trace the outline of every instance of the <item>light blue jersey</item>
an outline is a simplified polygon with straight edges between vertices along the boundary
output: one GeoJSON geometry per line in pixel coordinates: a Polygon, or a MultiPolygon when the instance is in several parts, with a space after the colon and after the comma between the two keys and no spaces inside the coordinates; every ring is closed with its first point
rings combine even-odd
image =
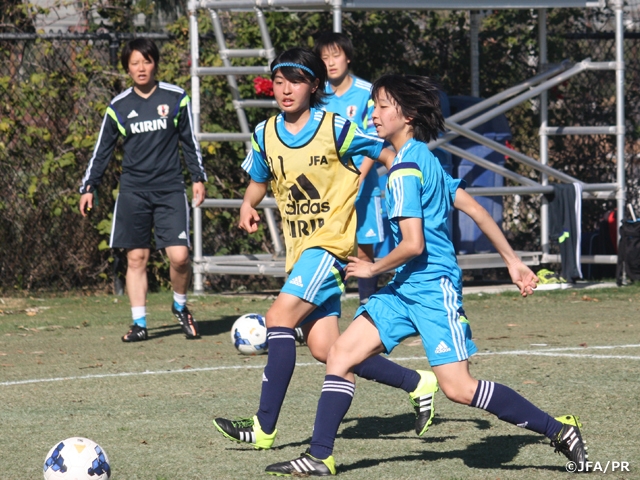
{"type": "Polygon", "coordinates": [[[429,150],[425,143],[410,139],[399,151],[390,170],[386,193],[388,211],[395,247],[403,240],[398,222],[403,218],[418,218],[422,219],[425,247],[422,253],[396,269],[396,274],[389,284],[370,297],[368,302],[357,310],[356,317],[366,311],[375,323],[386,353],[390,353],[405,337],[420,334],[431,367],[465,360],[478,350],[472,339],[471,328],[462,306],[462,278],[447,225],[448,215],[453,206],[457,189],[465,186],[464,181],[454,179],[444,171],[439,161],[429,150]]]}
{"type": "Polygon", "coordinates": [[[402,282],[419,283],[445,276],[451,279],[457,287],[462,285],[461,271],[458,265],[447,222],[449,212],[453,207],[457,188],[465,188],[465,181],[454,179],[444,171],[439,161],[431,152],[425,143],[410,139],[398,152],[389,173],[386,195],[387,209],[395,246],[402,240],[398,220],[403,217],[421,218],[423,222],[423,230],[425,241],[425,248],[422,253],[397,269],[393,282],[402,282]]]}
{"type": "MultiPolygon", "coordinates": [[[[329,112],[335,113],[349,120],[354,123],[362,130],[366,133],[373,136],[377,136],[376,130],[373,124],[372,118],[374,107],[374,103],[370,96],[372,84],[351,74],[352,84],[346,92],[339,96],[335,94],[329,82],[325,83],[325,91],[329,94],[326,100],[326,104],[321,108],[329,112]]],[[[375,165],[369,172],[361,186],[358,196],[368,197],[381,195],[376,167],[375,165]]],[[[363,160],[363,156],[353,157],[354,164],[359,168],[363,160]]]]}
{"type": "MultiPolygon", "coordinates": [[[[342,162],[346,164],[348,160],[360,155],[368,156],[372,158],[377,158],[382,150],[384,141],[375,136],[367,135],[358,128],[352,129],[352,123],[344,118],[335,116],[334,129],[337,149],[342,162]]],[[[265,151],[265,136],[264,131],[266,120],[257,125],[252,136],[252,149],[242,164],[242,168],[247,171],[254,181],[264,183],[271,180],[271,173],[268,164],[265,151]]],[[[306,125],[296,134],[290,133],[284,125],[283,113],[278,114],[276,120],[276,131],[283,143],[293,148],[303,146],[313,139],[325,112],[318,109],[310,108],[311,115],[306,125]]],[[[301,161],[309,161],[307,158],[301,161]]]]}

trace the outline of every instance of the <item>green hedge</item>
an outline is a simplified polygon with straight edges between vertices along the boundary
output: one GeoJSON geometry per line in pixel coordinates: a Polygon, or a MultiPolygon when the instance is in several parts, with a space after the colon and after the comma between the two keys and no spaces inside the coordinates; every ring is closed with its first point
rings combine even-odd
{"type": "MultiPolygon", "coordinates": [[[[104,111],[110,99],[126,86],[128,79],[118,65],[113,66],[109,47],[127,37],[92,34],[71,39],[0,39],[0,291],[43,289],[110,288],[114,253],[107,248],[112,208],[117,189],[121,153],[118,149],[99,190],[100,204],[89,220],[78,215],[78,187],[97,138],[104,111]]],[[[452,95],[470,93],[469,29],[467,12],[353,12],[343,14],[343,31],[351,35],[358,55],[351,65],[355,74],[369,80],[390,71],[432,76],[452,95]]],[[[484,18],[480,36],[481,96],[489,96],[536,74],[537,22],[535,10],[499,10],[484,18]]],[[[614,83],[613,72],[594,72],[578,77],[550,92],[550,125],[594,125],[615,124],[614,83]]],[[[615,181],[614,137],[555,137],[552,142],[551,165],[586,181],[615,181]]],[[[593,31],[581,10],[550,10],[549,15],[549,56],[552,63],[568,59],[614,60],[613,38],[567,38],[567,34],[593,31]]],[[[210,180],[207,186],[208,197],[241,198],[248,179],[239,166],[245,154],[243,143],[207,143],[201,145],[210,180]]],[[[250,237],[236,228],[236,211],[204,209],[204,249],[206,254],[232,254],[270,250],[270,240],[263,230],[250,237]]],[[[267,12],[266,17],[276,51],[299,45],[311,46],[318,32],[331,29],[331,13],[267,12]]],[[[168,40],[156,40],[162,49],[158,79],[190,88],[188,20],[183,16],[168,27],[168,40]]],[[[225,78],[205,77],[201,83],[202,132],[240,131],[225,78]]],[[[628,183],[631,200],[637,201],[638,86],[637,78],[640,73],[636,38],[625,41],[627,74],[628,183]]],[[[517,249],[539,249],[539,197],[505,198],[504,227],[517,249]]],[[[508,113],[516,149],[536,157],[538,149],[537,103],[531,100],[508,113]]],[[[246,48],[260,45],[259,29],[251,13],[220,14],[233,47],[246,48]]],[[[222,65],[207,14],[200,14],[200,65],[206,66],[222,65]]],[[[616,204],[609,202],[586,202],[583,230],[592,229],[603,212],[616,204]]],[[[167,263],[160,252],[152,256],[151,281],[159,287],[168,284],[167,263]]],[[[234,288],[242,284],[268,281],[248,277],[208,277],[208,288],[234,288]]],[[[242,97],[254,98],[252,77],[238,79],[242,97]]],[[[247,112],[252,126],[272,112],[253,108],[247,112]]],[[[520,167],[519,173],[538,179],[536,172],[520,167]]],[[[240,59],[233,63],[251,65],[251,59],[240,59]]],[[[123,28],[132,28],[123,20],[123,28]]]]}

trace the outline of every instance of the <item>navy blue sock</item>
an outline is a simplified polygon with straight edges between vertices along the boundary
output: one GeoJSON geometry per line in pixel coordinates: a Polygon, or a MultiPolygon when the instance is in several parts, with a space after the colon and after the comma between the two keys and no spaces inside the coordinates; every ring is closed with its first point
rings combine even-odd
{"type": "Polygon", "coordinates": [[[353,368],[354,373],[362,378],[374,381],[386,385],[402,389],[409,393],[414,391],[417,387],[420,380],[420,376],[416,371],[408,369],[397,364],[380,355],[377,355],[369,358],[353,368]]]}
{"type": "Polygon", "coordinates": [[[350,407],[355,390],[355,384],[335,375],[326,375],[318,405],[312,438],[310,448],[310,454],[314,457],[320,459],[326,459],[332,454],[335,440],[339,426],[350,407]]]}
{"type": "Polygon", "coordinates": [[[264,370],[259,410],[257,414],[262,430],[269,435],[274,431],[285,395],[295,367],[296,349],[294,330],[286,327],[267,328],[268,352],[267,364],[264,370]]]}
{"type": "Polygon", "coordinates": [[[556,437],[562,427],[561,423],[534,405],[512,389],[497,383],[480,380],[476,392],[472,401],[471,406],[483,409],[495,415],[500,419],[515,425],[544,435],[551,439],[556,437]]]}
{"type": "Polygon", "coordinates": [[[377,290],[377,286],[378,276],[370,278],[358,278],[358,284],[359,298],[361,304],[366,303],[371,295],[373,295],[377,290]]]}

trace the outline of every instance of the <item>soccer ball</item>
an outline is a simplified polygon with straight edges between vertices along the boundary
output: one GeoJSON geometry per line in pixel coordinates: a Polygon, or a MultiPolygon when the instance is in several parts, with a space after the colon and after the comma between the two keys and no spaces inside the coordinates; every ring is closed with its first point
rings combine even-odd
{"type": "Polygon", "coordinates": [[[95,442],[89,439],[80,437],[73,437],[59,442],[51,448],[45,459],[44,466],[44,480],[107,480],[111,474],[109,462],[106,452],[95,442]]]}
{"type": "Polygon", "coordinates": [[[234,323],[231,330],[231,340],[235,347],[241,354],[248,355],[253,355],[266,353],[268,348],[267,337],[266,323],[265,319],[262,315],[254,313],[250,313],[240,316],[234,323]]]}

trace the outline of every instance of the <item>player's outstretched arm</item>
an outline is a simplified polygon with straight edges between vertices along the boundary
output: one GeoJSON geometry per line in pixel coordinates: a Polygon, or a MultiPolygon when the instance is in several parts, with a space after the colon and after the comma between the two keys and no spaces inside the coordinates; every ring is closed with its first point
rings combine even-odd
{"type": "Polygon", "coordinates": [[[508,266],[510,276],[513,282],[520,290],[521,295],[525,297],[533,294],[539,280],[533,271],[520,260],[518,258],[518,261],[508,266]]]}
{"type": "Polygon", "coordinates": [[[492,243],[502,258],[508,268],[513,283],[517,285],[522,296],[530,295],[536,287],[538,280],[537,276],[530,270],[528,266],[524,265],[508,242],[502,231],[486,210],[465,191],[462,189],[457,189],[454,203],[454,207],[469,215],[492,243]]]}
{"type": "Polygon", "coordinates": [[[238,227],[250,233],[255,233],[258,229],[257,223],[261,220],[255,208],[262,200],[266,194],[267,190],[267,184],[251,180],[249,185],[245,193],[242,205],[240,209],[240,217],[238,227]]]}

